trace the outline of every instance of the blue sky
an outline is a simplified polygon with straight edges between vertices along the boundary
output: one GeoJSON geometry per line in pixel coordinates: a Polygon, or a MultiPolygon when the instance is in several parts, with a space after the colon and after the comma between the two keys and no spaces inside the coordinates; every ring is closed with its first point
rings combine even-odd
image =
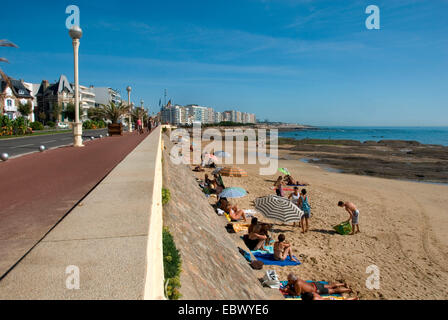
{"type": "Polygon", "coordinates": [[[140,1],[96,0],[92,1],[28,1],[23,5],[8,1],[2,4],[1,39],[8,39],[19,45],[20,49],[0,48],[0,55],[9,59],[10,63],[0,65],[8,75],[39,84],[43,78],[54,82],[62,73],[73,79],[73,63],[71,42],[65,24],[65,8],[72,3],[80,7],[83,36],[80,49],[80,82],[84,85],[107,86],[120,89],[124,96],[127,84],[133,87],[133,101],[138,102],[142,99],[155,110],[165,88],[175,103],[182,104],[194,103],[212,107],[219,111],[234,109],[257,113],[257,118],[315,125],[390,126],[448,126],[448,21],[448,0],[335,1],[331,0],[246,0],[140,1]],[[381,30],[366,30],[366,6],[376,4],[381,10],[381,30]]]}

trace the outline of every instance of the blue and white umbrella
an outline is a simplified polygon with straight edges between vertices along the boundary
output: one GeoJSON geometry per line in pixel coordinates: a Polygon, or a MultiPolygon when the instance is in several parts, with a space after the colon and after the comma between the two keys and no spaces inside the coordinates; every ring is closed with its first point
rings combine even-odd
{"type": "Polygon", "coordinates": [[[227,158],[231,157],[231,154],[228,153],[223,151],[217,151],[216,153],[215,151],[215,156],[222,158],[227,158]]]}
{"type": "Polygon", "coordinates": [[[247,194],[246,190],[245,190],[241,188],[231,187],[233,188],[228,188],[223,191],[219,196],[221,198],[227,198],[231,199],[238,198],[242,198],[246,196],[247,194]]]}

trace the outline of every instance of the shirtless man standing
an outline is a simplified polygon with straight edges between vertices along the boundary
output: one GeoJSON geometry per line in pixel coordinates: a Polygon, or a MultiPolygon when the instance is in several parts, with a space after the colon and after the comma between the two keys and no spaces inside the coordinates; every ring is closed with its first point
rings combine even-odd
{"type": "Polygon", "coordinates": [[[298,278],[295,274],[292,273],[288,275],[288,283],[286,289],[288,294],[294,296],[301,296],[302,294],[307,292],[312,293],[316,293],[320,295],[338,294],[351,292],[352,290],[342,283],[336,283],[325,285],[319,282],[315,282],[309,283],[302,280],[298,278]]]}
{"type": "Polygon", "coordinates": [[[340,201],[338,204],[338,206],[345,209],[350,215],[350,218],[346,222],[350,222],[351,219],[352,225],[352,233],[349,235],[354,235],[355,233],[355,226],[356,228],[356,233],[360,233],[359,224],[359,216],[360,212],[354,204],[350,202],[346,202],[340,201]]]}

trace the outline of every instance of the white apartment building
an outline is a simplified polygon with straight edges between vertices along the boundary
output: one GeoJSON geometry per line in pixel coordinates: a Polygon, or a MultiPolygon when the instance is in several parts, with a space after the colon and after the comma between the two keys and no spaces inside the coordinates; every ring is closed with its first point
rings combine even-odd
{"type": "Polygon", "coordinates": [[[96,107],[96,96],[93,87],[88,87],[80,85],[79,87],[80,91],[79,90],[80,96],[80,106],[82,111],[81,120],[84,121],[88,120],[88,110],[96,107]]]}
{"type": "Polygon", "coordinates": [[[108,87],[90,87],[90,88],[95,95],[95,102],[96,106],[102,105],[106,105],[112,102],[116,104],[120,104],[122,101],[121,95],[120,95],[119,91],[108,87]]]}

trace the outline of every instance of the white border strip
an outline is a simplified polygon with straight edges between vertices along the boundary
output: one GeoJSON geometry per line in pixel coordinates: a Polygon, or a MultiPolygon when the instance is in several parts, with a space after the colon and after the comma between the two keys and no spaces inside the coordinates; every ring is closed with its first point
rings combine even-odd
{"type": "Polygon", "coordinates": [[[162,192],[163,181],[162,166],[162,128],[160,125],[152,134],[158,136],[157,143],[154,147],[156,151],[156,155],[154,173],[154,184],[152,198],[152,206],[150,210],[147,251],[146,255],[147,263],[147,267],[144,294],[144,300],[166,300],[164,293],[164,276],[163,253],[163,243],[162,239],[163,221],[162,192]]]}

